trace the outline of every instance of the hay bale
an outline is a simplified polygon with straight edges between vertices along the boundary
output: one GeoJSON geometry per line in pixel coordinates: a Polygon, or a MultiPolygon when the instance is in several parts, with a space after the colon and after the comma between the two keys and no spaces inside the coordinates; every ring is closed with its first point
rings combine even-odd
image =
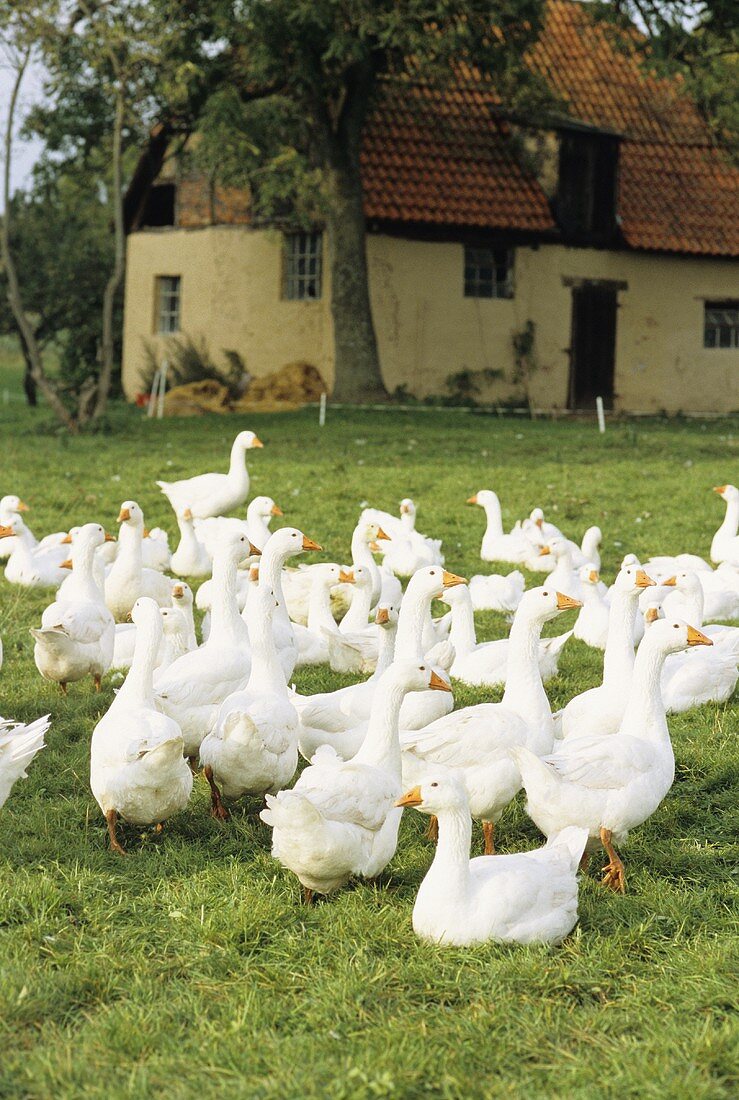
{"type": "Polygon", "coordinates": [[[326,387],[318,370],[311,364],[304,362],[296,362],[287,365],[270,375],[252,380],[247,391],[234,406],[235,411],[277,411],[298,408],[305,404],[318,401],[322,393],[326,392],[326,387]]]}
{"type": "Polygon", "coordinates": [[[166,392],[164,404],[164,416],[192,416],[210,413],[226,413],[231,411],[227,388],[215,380],[208,379],[180,385],[166,392]]]}

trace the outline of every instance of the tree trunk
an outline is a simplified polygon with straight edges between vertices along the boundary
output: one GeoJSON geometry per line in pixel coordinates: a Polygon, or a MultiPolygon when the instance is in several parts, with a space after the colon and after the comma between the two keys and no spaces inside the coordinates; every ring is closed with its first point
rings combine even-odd
{"type": "Polygon", "coordinates": [[[120,81],[117,88],[115,121],[113,133],[112,198],[114,209],[115,243],[115,255],[114,266],[104,291],[102,318],[102,328],[101,367],[97,385],[97,394],[92,416],[96,419],[105,413],[111,384],[114,361],[114,320],[115,300],[123,277],[125,265],[125,244],[121,158],[124,114],[124,98],[120,81]]]}
{"type": "Polygon", "coordinates": [[[23,386],[26,397],[27,403],[30,407],[38,407],[37,387],[33,375],[32,365],[28,349],[23,337],[22,333],[19,332],[20,342],[25,365],[23,382],[23,386]]]}
{"type": "Polygon", "coordinates": [[[65,406],[54,385],[46,376],[40,349],[36,340],[33,328],[24,310],[16,269],[10,246],[11,208],[10,201],[10,180],[13,130],[18,96],[29,58],[27,52],[17,68],[8,110],[4,140],[4,169],[3,184],[4,212],[0,237],[0,253],[6,269],[8,301],[19,331],[24,354],[33,381],[41,391],[58,419],[75,435],[78,431],[78,424],[65,406]]]}

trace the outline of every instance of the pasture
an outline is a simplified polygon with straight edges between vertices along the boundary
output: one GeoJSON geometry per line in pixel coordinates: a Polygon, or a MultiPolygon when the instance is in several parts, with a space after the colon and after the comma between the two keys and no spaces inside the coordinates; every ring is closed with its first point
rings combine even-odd
{"type": "MultiPolygon", "coordinates": [[[[677,758],[676,783],[658,813],[623,846],[630,890],[622,898],[600,887],[598,858],[581,884],[580,925],[560,948],[439,949],[416,941],[409,922],[415,893],[432,855],[421,815],[405,812],[397,855],[378,884],[359,883],[309,908],[301,905],[299,883],[273,861],[256,803],[239,808],[225,825],[210,818],[207,784],[199,777],[190,806],[160,834],[125,829],[126,859],[108,851],[105,823],[87,785],[90,731],[113,695],[110,675],[97,696],[90,685],[72,685],[66,698],[34,668],[30,630],[51,596],[0,582],[0,628],[6,659],[0,675],[0,713],[22,721],[51,712],[49,741],[0,814],[0,1097],[133,1097],[355,1098],[628,1097],[702,1100],[737,1095],[739,1030],[736,1013],[739,744],[736,705],[703,707],[670,720],[677,758]]],[[[111,433],[70,439],[16,400],[0,406],[5,453],[1,492],[20,494],[31,507],[27,522],[38,535],[93,518],[113,530],[121,499],[137,499],[150,526],[177,527],[154,482],[226,467],[230,443],[238,428],[255,428],[266,447],[248,454],[253,493],[269,493],[283,509],[286,521],[323,544],[325,560],[346,560],[352,528],[363,501],[393,511],[403,495],[415,498],[420,530],[443,539],[447,567],[466,576],[489,570],[478,560],[484,515],[463,502],[480,487],[500,493],[506,526],[538,504],[572,538],[593,522],[604,529],[603,575],[610,581],[623,554],[689,551],[705,555],[724,510],[710,486],[737,479],[739,422],[616,422],[601,438],[593,424],[506,419],[446,411],[330,411],[322,431],[315,410],[277,416],[147,421],[138,410],[114,406],[111,433]]],[[[548,692],[555,708],[599,680],[601,654],[571,640],[548,692]]],[[[539,843],[519,796],[496,830],[499,851],[516,851],[539,843]]],[[[351,680],[316,670],[295,677],[302,691],[324,690],[351,680]]],[[[502,616],[477,615],[479,638],[504,636],[502,616]]],[[[457,688],[457,706],[500,696],[457,688]]]]}

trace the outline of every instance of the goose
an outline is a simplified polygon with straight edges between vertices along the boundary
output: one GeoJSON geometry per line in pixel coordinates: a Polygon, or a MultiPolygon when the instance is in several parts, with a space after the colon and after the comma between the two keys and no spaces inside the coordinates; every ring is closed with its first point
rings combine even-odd
{"type": "MultiPolygon", "coordinates": [[[[428,538],[415,529],[416,507],[412,499],[406,498],[400,502],[400,520],[389,517],[393,522],[386,528],[379,518],[375,520],[381,528],[385,529],[390,533],[390,538],[381,550],[384,564],[395,575],[401,577],[410,577],[417,569],[430,565],[444,565],[444,557],[441,551],[441,541],[428,538]]],[[[387,514],[379,513],[382,517],[387,514]]]]}
{"type": "Polygon", "coordinates": [[[200,744],[200,761],[211,789],[211,814],[221,820],[229,816],[222,799],[236,800],[249,795],[275,794],[292,780],[297,767],[298,715],[289,698],[286,682],[276,649],[272,624],[272,617],[278,602],[273,591],[259,584],[250,598],[251,623],[250,630],[252,663],[249,681],[244,689],[228,696],[221,706],[215,726],[200,744]]]}
{"type": "MultiPolygon", "coordinates": [[[[348,760],[363,741],[374,696],[380,684],[380,677],[373,677],[361,685],[352,685],[356,690],[314,696],[307,700],[296,700],[301,719],[300,751],[309,760],[320,745],[330,744],[348,760]]],[[[432,600],[440,597],[447,588],[464,583],[464,579],[435,565],[421,569],[409,581],[399,612],[394,654],[396,659],[431,664],[441,679],[450,684],[447,672],[455,655],[449,642],[437,644],[425,657],[423,647],[424,628],[432,600]]],[[[402,704],[400,719],[402,729],[417,730],[452,711],[454,703],[452,693],[431,693],[424,691],[408,693],[402,704]]]]}
{"type": "MultiPolygon", "coordinates": [[[[469,589],[465,584],[446,590],[441,599],[451,607],[452,617],[449,639],[454,649],[454,658],[450,671],[453,677],[473,686],[497,686],[505,684],[509,650],[509,638],[477,643],[474,619],[474,613],[469,589]]],[[[539,667],[543,681],[547,681],[557,674],[559,659],[565,644],[571,635],[571,631],[553,638],[539,639],[537,652],[539,667]]]]}
{"type": "Polygon", "coordinates": [[[715,487],[714,491],[722,498],[726,505],[725,517],[715,534],[711,543],[710,556],[715,565],[727,561],[739,563],[739,490],[733,485],[727,484],[715,487]]]}
{"type": "Polygon", "coordinates": [[[580,579],[574,568],[572,552],[568,540],[560,537],[554,537],[548,543],[541,547],[539,552],[541,556],[551,555],[554,562],[554,567],[548,576],[548,583],[557,589],[579,600],[581,599],[581,586],[580,579]]]}
{"type": "Polygon", "coordinates": [[[111,666],[114,645],[115,625],[113,617],[105,604],[102,592],[94,578],[94,564],[96,549],[104,544],[106,535],[103,527],[93,522],[80,527],[72,545],[72,575],[65,581],[63,598],[58,598],[43,611],[40,629],[34,628],[30,631],[35,640],[34,659],[37,668],[45,679],[58,683],[66,695],[68,683],[78,681],[89,675],[93,677],[96,690],[100,690],[102,677],[111,666]]]}
{"type": "Polygon", "coordinates": [[[259,815],[272,830],[272,855],[296,875],[304,888],[305,901],[311,901],[314,892],[327,894],[344,885],[355,874],[370,879],[378,876],[396,852],[398,829],[402,810],[394,805],[401,793],[401,760],[398,725],[402,702],[408,692],[429,689],[450,692],[449,685],[430,668],[416,662],[396,661],[383,675],[373,702],[367,733],[359,751],[349,763],[341,760],[327,745],[318,751],[309,767],[304,770],[293,789],[266,796],[267,808],[259,815]]]}
{"type": "Polygon", "coordinates": [[[487,527],[482,539],[481,558],[485,561],[500,561],[518,564],[523,563],[529,554],[531,545],[519,524],[508,535],[503,531],[502,514],[499,498],[493,490],[481,490],[467,500],[468,504],[480,506],[485,511],[487,527]]]}
{"type": "Polygon", "coordinates": [[[603,884],[623,893],[626,887],[624,864],[614,845],[621,845],[630,831],[646,821],[656,810],[671,787],[674,779],[674,756],[660,690],[660,677],[666,656],[693,646],[713,644],[704,634],[683,621],[671,619],[653,623],[640,644],[635,660],[631,690],[618,733],[600,733],[597,719],[590,734],[569,738],[560,744],[555,753],[542,760],[525,746],[516,747],[512,752],[519,767],[527,797],[526,811],[543,834],[551,839],[569,825],[587,829],[589,837],[587,851],[602,846],[610,859],[604,871],[603,884]]]}
{"type": "MultiPolygon", "coordinates": [[[[12,519],[16,516],[29,511],[29,506],[16,495],[11,494],[0,498],[0,526],[9,526],[12,519]]],[[[10,557],[18,545],[17,536],[12,535],[6,537],[0,544],[0,560],[5,560],[10,557]]],[[[26,524],[26,541],[29,546],[36,546],[38,541],[26,524]]]]}
{"type": "Polygon", "coordinates": [[[193,785],[192,773],[183,757],[183,736],[178,724],[157,707],[153,690],[154,663],[161,644],[163,626],[158,605],[151,598],[143,597],[136,601],[131,613],[136,627],[136,645],[130,671],[106,713],[97,724],[92,734],[90,776],[92,792],[106,819],[111,849],[119,854],[125,854],[116,833],[119,817],[138,826],[162,823],[188,803],[193,785]]]}
{"type": "Polygon", "coordinates": [[[524,745],[541,754],[551,751],[554,733],[551,711],[542,683],[537,657],[537,644],[543,624],[565,610],[578,607],[578,602],[548,586],[532,589],[524,594],[511,627],[506,686],[501,703],[485,703],[455,711],[415,732],[404,731],[401,737],[404,785],[410,787],[425,783],[431,771],[448,771],[463,784],[469,797],[472,816],[482,821],[486,855],[494,852],[494,824],[521,787],[519,771],[511,755],[513,746],[524,745]]]}
{"type": "MultiPolygon", "coordinates": [[[[388,592],[383,593],[383,576],[372,555],[371,545],[390,538],[382,528],[375,524],[360,519],[352,533],[351,544],[352,568],[363,567],[372,577],[371,607],[375,607],[381,597],[387,601],[388,592]]],[[[315,566],[304,566],[296,570],[285,570],[282,581],[285,603],[291,620],[303,626],[307,625],[311,588],[311,571],[315,566]]],[[[353,589],[345,586],[337,589],[332,595],[331,606],[335,618],[345,613],[353,597],[353,589]]]]}
{"type": "Polygon", "coordinates": [[[248,497],[250,480],[244,459],[247,450],[264,446],[253,431],[241,431],[232,444],[228,474],[207,473],[175,482],[157,481],[156,483],[167,498],[177,515],[189,508],[194,518],[202,519],[224,515],[243,504],[248,497]]]}
{"type": "Polygon", "coordinates": [[[28,724],[18,723],[0,717],[0,808],[7,800],[13,786],[18,779],[27,777],[27,768],[38,752],[45,747],[44,739],[50,725],[49,714],[28,724]]]}
{"type": "Polygon", "coordinates": [[[323,631],[328,647],[328,659],[332,671],[367,673],[374,672],[378,657],[378,635],[375,623],[368,624],[372,591],[372,578],[364,567],[360,566],[344,573],[357,588],[357,593],[353,598],[348,611],[339,625],[338,630],[333,626],[323,631]]]}
{"type": "MultiPolygon", "coordinates": [[[[739,653],[739,628],[720,625],[705,625],[705,618],[739,618],[739,593],[728,593],[733,599],[724,601],[714,598],[712,593],[706,593],[700,581],[700,575],[690,570],[682,570],[661,581],[661,586],[673,589],[662,601],[662,607],[666,616],[682,618],[697,626],[717,644],[729,645],[739,653]]],[[[702,654],[706,651],[698,650],[694,652],[702,654]]]]}
{"type": "MultiPolygon", "coordinates": [[[[711,637],[712,648],[691,650],[672,654],[667,657],[661,674],[660,685],[663,703],[667,714],[681,713],[707,703],[722,703],[730,699],[739,680],[739,658],[735,639],[719,637],[711,637]]],[[[646,610],[644,616],[646,625],[650,626],[664,615],[664,604],[652,603],[646,610]]],[[[709,637],[709,627],[702,631],[709,637]]]]}
{"type": "Polygon", "coordinates": [[[57,542],[53,545],[35,545],[22,519],[18,514],[10,518],[8,524],[0,526],[0,546],[5,538],[13,539],[15,547],[5,566],[5,577],[8,582],[27,587],[51,587],[58,588],[66,576],[62,563],[67,557],[66,547],[57,542]]]}
{"type": "MultiPolygon", "coordinates": [[[[329,663],[329,637],[338,632],[330,607],[330,591],[338,584],[354,584],[354,575],[337,564],[322,563],[311,568],[311,593],[307,625],[293,624],[293,632],[298,651],[296,668],[329,663]]],[[[343,641],[347,643],[348,639],[345,635],[343,641]]]]}
{"type": "Polygon", "coordinates": [[[565,829],[544,847],[524,853],[469,858],[472,829],[469,801],[464,787],[453,778],[441,773],[430,775],[424,783],[409,790],[395,805],[420,809],[438,820],[438,841],[431,867],[422,881],[413,907],[412,926],[419,938],[442,945],[465,946],[492,941],[557,944],[566,937],[578,921],[578,868],[588,837],[587,830],[575,827],[565,829]]]}
{"type": "Polygon", "coordinates": [[[596,726],[602,732],[616,733],[621,723],[628,699],[634,663],[634,625],[640,596],[645,589],[653,588],[655,582],[637,565],[623,565],[612,586],[607,637],[605,647],[602,684],[576,696],[560,711],[554,715],[555,733],[558,737],[569,737],[592,731],[596,726]]]}
{"type": "Polygon", "coordinates": [[[166,531],[159,527],[149,529],[144,527],[142,547],[142,565],[146,568],[165,573],[170,568],[171,554],[169,547],[169,537],[166,531]]]}
{"type": "Polygon", "coordinates": [[[511,615],[517,608],[525,588],[525,580],[523,575],[518,569],[506,575],[494,574],[485,575],[479,574],[471,576],[469,584],[470,595],[474,610],[481,611],[489,610],[502,612],[507,615],[511,615]]]}
{"type": "Polygon", "coordinates": [[[579,570],[580,589],[583,606],[579,613],[573,629],[574,637],[594,648],[605,650],[608,633],[610,607],[599,588],[599,573],[594,563],[588,563],[579,570]]]}
{"type": "MultiPolygon", "coordinates": [[[[172,608],[161,607],[163,626],[163,638],[155,664],[155,671],[163,670],[179,656],[197,648],[192,607],[193,603],[193,593],[185,582],[181,581],[172,585],[171,594],[172,608]],[[179,614],[168,615],[169,610],[179,614]]],[[[115,634],[111,668],[118,671],[124,671],[130,668],[135,646],[136,627],[133,622],[115,624],[115,634]]]]}
{"type": "Polygon", "coordinates": [[[213,617],[212,628],[207,640],[202,646],[178,658],[165,670],[155,676],[154,691],[157,703],[165,713],[177,723],[182,732],[185,754],[189,757],[196,756],[203,738],[214,726],[221,704],[233,692],[245,687],[250,675],[250,650],[248,629],[238,610],[236,602],[236,577],[238,562],[255,551],[244,534],[226,529],[222,532],[213,563],[213,617]]]}
{"type": "Polygon", "coordinates": [[[211,558],[206,549],[198,539],[193,523],[193,518],[191,510],[187,508],[176,517],[180,533],[180,540],[177,548],[171,556],[170,565],[173,572],[179,576],[202,577],[210,576],[211,570],[211,558]]]}
{"type": "Polygon", "coordinates": [[[143,512],[134,500],[123,501],[117,520],[120,525],[118,553],[105,579],[105,601],[117,622],[123,622],[132,610],[133,605],[140,596],[144,595],[154,599],[159,606],[171,606],[171,589],[173,580],[156,570],[143,567],[142,546],[144,526],[143,512]]]}
{"type": "Polygon", "coordinates": [[[393,662],[399,610],[396,605],[381,605],[377,609],[375,619],[378,630],[378,653],[376,667],[369,679],[334,691],[310,696],[293,695],[292,700],[298,712],[300,722],[299,749],[302,756],[309,762],[321,746],[328,744],[342,760],[351,759],[359,749],[366,733],[366,721],[356,722],[355,714],[369,715],[373,694],[379,680],[393,662]]]}
{"type": "Polygon", "coordinates": [[[271,497],[262,495],[254,498],[247,506],[245,519],[218,516],[194,521],[194,528],[199,541],[204,545],[211,559],[212,558],[218,531],[226,524],[243,531],[247,536],[252,544],[263,550],[271,534],[269,524],[274,516],[283,516],[283,512],[271,497]]]}

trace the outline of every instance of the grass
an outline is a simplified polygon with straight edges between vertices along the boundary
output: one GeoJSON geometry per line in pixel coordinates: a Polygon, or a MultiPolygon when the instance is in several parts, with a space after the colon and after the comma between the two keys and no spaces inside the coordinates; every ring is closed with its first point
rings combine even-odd
{"type": "MultiPolygon", "coordinates": [[[[29,630],[50,596],[1,583],[0,618],[6,661],[0,677],[0,712],[24,720],[51,711],[49,742],[0,815],[0,1097],[120,1097],[377,1098],[717,1098],[737,1095],[737,1047],[737,708],[708,706],[671,720],[677,759],[676,784],[659,811],[624,846],[630,892],[622,898],[603,891],[595,869],[581,884],[581,924],[559,949],[495,947],[443,950],[417,942],[409,924],[415,892],[431,858],[420,815],[404,814],[398,853],[378,886],[359,883],[310,909],[300,905],[298,884],[269,856],[269,833],[248,805],[223,826],[208,817],[205,783],[198,779],[192,803],[159,835],[127,829],[127,860],[108,853],[103,819],[87,785],[90,732],[113,695],[109,677],[100,696],[77,684],[65,699],[34,670],[29,630]]],[[[267,445],[251,458],[252,492],[274,495],[287,518],[325,546],[327,559],[342,559],[362,500],[390,508],[405,494],[418,501],[420,528],[443,538],[449,567],[466,575],[478,571],[482,513],[462,503],[477,488],[498,488],[509,523],[538,503],[569,533],[597,521],[605,532],[604,573],[610,578],[623,554],[689,549],[705,555],[722,510],[710,486],[736,478],[738,422],[614,424],[602,438],[591,423],[522,422],[448,412],[330,413],[323,432],[313,411],[277,416],[148,422],[134,409],[113,409],[114,433],[70,439],[57,433],[43,410],[32,415],[16,400],[0,405],[5,451],[2,492],[17,492],[33,506],[28,521],[41,533],[95,517],[112,528],[121,499],[135,497],[151,523],[173,528],[171,513],[153,481],[224,466],[235,430],[252,425],[267,445]]],[[[578,642],[569,644],[549,693],[555,706],[598,681],[601,657],[578,642]]],[[[503,850],[519,850],[538,842],[518,800],[502,818],[497,837],[503,850]]],[[[319,671],[299,677],[307,691],[348,681],[319,671]]],[[[481,637],[502,636],[506,624],[492,613],[477,617],[481,637]]],[[[494,697],[483,691],[459,689],[457,705],[494,697]]],[[[0,387],[16,379],[6,359],[0,387]]]]}

